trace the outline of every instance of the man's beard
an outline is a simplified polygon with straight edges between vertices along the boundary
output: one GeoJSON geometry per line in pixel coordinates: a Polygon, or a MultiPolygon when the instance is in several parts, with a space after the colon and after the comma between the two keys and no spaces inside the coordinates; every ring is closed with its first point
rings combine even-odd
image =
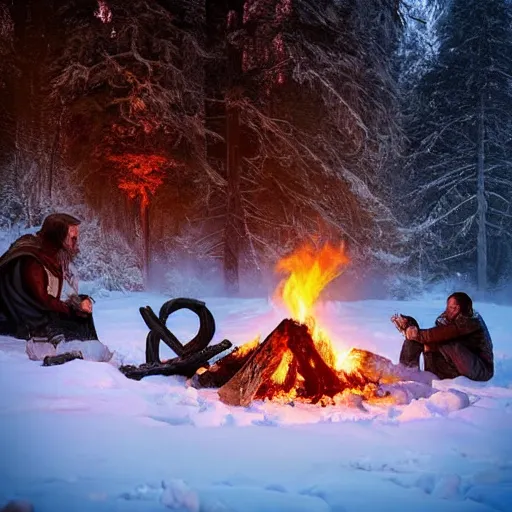
{"type": "Polygon", "coordinates": [[[80,252],[78,246],[71,248],[63,247],[58,251],[57,256],[62,268],[64,278],[73,289],[77,291],[78,289],[78,278],[75,274],[74,269],[72,264],[80,252]]]}

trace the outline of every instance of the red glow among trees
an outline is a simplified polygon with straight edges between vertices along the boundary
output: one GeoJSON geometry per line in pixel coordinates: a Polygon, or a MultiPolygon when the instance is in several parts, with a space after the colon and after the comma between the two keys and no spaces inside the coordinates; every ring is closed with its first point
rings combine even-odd
{"type": "Polygon", "coordinates": [[[163,182],[164,178],[164,172],[162,168],[165,164],[169,164],[168,160],[162,156],[138,154],[126,154],[122,155],[109,157],[110,161],[116,164],[117,167],[121,169],[121,174],[118,180],[118,187],[125,192],[130,199],[134,199],[139,198],[141,207],[144,208],[149,205],[150,199],[150,195],[154,195],[163,182]]]}
{"type": "Polygon", "coordinates": [[[122,155],[115,155],[108,157],[108,160],[115,164],[119,171],[118,184],[118,188],[126,193],[129,199],[139,199],[139,207],[140,221],[142,236],[142,270],[145,283],[147,287],[149,279],[150,253],[149,212],[150,196],[153,196],[161,185],[163,184],[165,175],[163,167],[174,167],[174,162],[169,160],[164,157],[156,155],[134,154],[129,153],[122,155]]]}

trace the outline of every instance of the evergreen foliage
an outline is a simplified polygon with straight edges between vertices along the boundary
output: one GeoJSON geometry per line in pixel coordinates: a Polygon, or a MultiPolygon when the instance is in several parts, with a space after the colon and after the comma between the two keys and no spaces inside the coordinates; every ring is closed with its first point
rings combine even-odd
{"type": "Polygon", "coordinates": [[[258,273],[263,281],[280,257],[305,242],[344,241],[349,248],[354,276],[381,274],[398,294],[403,282],[408,289],[457,274],[485,289],[512,276],[512,182],[510,178],[511,122],[511,4],[504,0],[417,0],[406,5],[394,0],[62,0],[20,0],[0,6],[0,224],[5,228],[20,222],[35,227],[50,210],[81,211],[86,242],[94,246],[79,265],[83,278],[100,278],[107,288],[138,288],[153,281],[143,272],[150,260],[167,275],[169,289],[196,289],[202,280],[214,279],[222,268],[227,288],[236,291],[242,274],[258,273]],[[188,272],[194,259],[202,276],[188,272]]]}
{"type": "Polygon", "coordinates": [[[407,130],[411,141],[407,174],[411,186],[411,215],[416,222],[415,239],[418,257],[421,251],[426,271],[438,276],[457,272],[466,274],[483,289],[487,289],[487,276],[494,284],[504,272],[510,272],[511,228],[510,199],[512,195],[509,154],[511,149],[512,90],[511,86],[512,24],[510,3],[501,0],[452,0],[439,25],[439,52],[430,69],[424,74],[415,91],[412,100],[414,108],[412,121],[407,130]]]}

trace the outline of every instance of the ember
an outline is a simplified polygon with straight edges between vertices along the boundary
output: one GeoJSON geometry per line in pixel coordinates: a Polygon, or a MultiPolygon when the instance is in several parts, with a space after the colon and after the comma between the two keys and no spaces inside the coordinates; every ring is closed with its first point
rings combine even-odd
{"type": "Polygon", "coordinates": [[[317,325],[314,315],[314,306],[326,285],[339,276],[349,262],[343,247],[336,248],[327,244],[317,253],[312,246],[306,246],[279,262],[277,270],[288,274],[277,288],[276,299],[282,301],[288,308],[292,318],[283,320],[260,345],[257,339],[238,348],[195,378],[200,386],[219,387],[219,397],[225,404],[246,406],[256,399],[269,399],[283,401],[299,400],[314,403],[336,403],[349,393],[362,395],[366,398],[375,397],[378,383],[398,381],[393,374],[391,361],[366,351],[354,349],[337,352],[325,332],[317,325]]]}

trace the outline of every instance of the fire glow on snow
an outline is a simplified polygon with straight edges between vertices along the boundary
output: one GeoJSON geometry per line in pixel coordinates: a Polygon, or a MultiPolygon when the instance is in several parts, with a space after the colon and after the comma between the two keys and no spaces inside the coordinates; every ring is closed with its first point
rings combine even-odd
{"type": "MultiPolygon", "coordinates": [[[[416,383],[402,383],[395,389],[404,399],[390,406],[365,404],[364,410],[344,405],[321,407],[298,402],[294,406],[271,402],[254,402],[248,409],[220,404],[215,390],[187,388],[183,378],[156,376],[137,382],[125,378],[116,368],[116,363],[139,364],[144,358],[146,327],[137,311],[142,303],[158,309],[167,298],[161,295],[112,293],[96,301],[96,324],[100,338],[116,353],[112,364],[77,361],[49,369],[28,359],[19,340],[0,337],[0,439],[0,506],[13,499],[31,501],[38,512],[73,510],[84,512],[122,510],[137,512],[176,510],[184,512],[324,512],[339,510],[349,512],[402,511],[477,512],[506,511],[511,499],[512,361],[508,321],[512,308],[493,304],[476,304],[492,332],[496,357],[496,376],[489,383],[475,383],[463,378],[435,382],[433,387],[416,383]]],[[[315,319],[329,330],[334,347],[338,351],[337,340],[352,340],[357,346],[397,360],[402,341],[388,317],[398,310],[412,315],[422,323],[431,325],[444,306],[444,298],[419,301],[393,301],[329,302],[316,306],[315,319]]],[[[239,344],[261,332],[270,332],[283,317],[266,299],[204,298],[218,326],[215,339],[227,338],[239,344]]],[[[183,341],[193,337],[197,329],[197,318],[183,310],[170,316],[168,327],[183,341]]]]}

